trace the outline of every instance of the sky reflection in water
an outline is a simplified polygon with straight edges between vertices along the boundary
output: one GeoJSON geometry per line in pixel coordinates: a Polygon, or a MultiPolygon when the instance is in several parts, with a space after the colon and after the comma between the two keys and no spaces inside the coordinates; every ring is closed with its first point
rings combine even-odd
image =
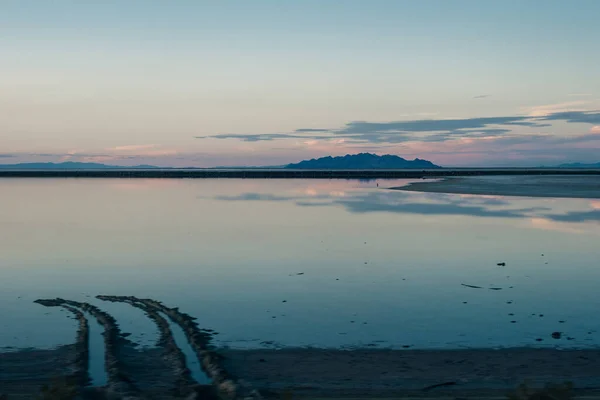
{"type": "Polygon", "coordinates": [[[600,323],[596,318],[597,247],[600,237],[600,204],[597,200],[528,198],[412,193],[383,189],[405,183],[396,181],[224,180],[0,180],[1,201],[0,216],[0,346],[52,346],[73,341],[75,324],[58,311],[31,304],[36,298],[57,296],[92,302],[113,313],[133,339],[149,345],[156,337],[156,330],[138,311],[93,300],[95,294],[127,294],[156,298],[198,317],[201,326],[219,331],[219,344],[240,347],[276,346],[469,347],[538,345],[597,346],[600,323]],[[551,339],[552,331],[561,331],[573,341],[551,339]]]}

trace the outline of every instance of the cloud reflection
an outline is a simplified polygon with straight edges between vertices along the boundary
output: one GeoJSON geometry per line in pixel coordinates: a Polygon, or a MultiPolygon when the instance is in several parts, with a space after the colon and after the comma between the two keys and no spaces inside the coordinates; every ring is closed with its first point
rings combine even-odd
{"type": "MultiPolygon", "coordinates": [[[[387,213],[429,215],[465,216],[525,219],[533,227],[552,230],[564,230],[556,228],[560,224],[600,222],[600,202],[596,201],[588,202],[565,200],[560,203],[561,206],[568,205],[568,209],[558,211],[555,206],[549,207],[552,203],[544,202],[545,206],[539,206],[539,200],[518,200],[495,196],[461,195],[438,193],[422,193],[418,194],[394,191],[355,188],[344,190],[325,186],[321,187],[311,187],[286,195],[279,195],[268,193],[249,192],[231,196],[219,196],[215,199],[227,201],[265,201],[290,202],[301,207],[342,207],[349,212],[358,214],[373,213],[387,213]],[[523,204],[532,206],[518,206],[523,204]]],[[[578,230],[571,227],[567,230],[573,233],[578,230]]]]}

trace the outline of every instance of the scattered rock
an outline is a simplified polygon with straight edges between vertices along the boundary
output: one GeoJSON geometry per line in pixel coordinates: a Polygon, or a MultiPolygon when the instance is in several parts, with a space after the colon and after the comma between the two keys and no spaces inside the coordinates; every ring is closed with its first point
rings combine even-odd
{"type": "Polygon", "coordinates": [[[556,331],[551,334],[551,335],[553,339],[560,339],[562,337],[562,333],[557,331],[556,331]]]}
{"type": "Polygon", "coordinates": [[[480,286],[470,285],[462,283],[461,284],[461,285],[466,287],[479,289],[483,287],[480,286]]]}

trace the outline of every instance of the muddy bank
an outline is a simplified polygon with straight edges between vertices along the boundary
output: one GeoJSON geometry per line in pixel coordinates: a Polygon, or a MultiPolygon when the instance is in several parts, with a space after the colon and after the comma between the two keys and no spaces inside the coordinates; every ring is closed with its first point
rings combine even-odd
{"type": "Polygon", "coordinates": [[[398,190],[420,192],[427,192],[461,194],[489,195],[506,196],[539,197],[572,198],[600,198],[600,176],[561,176],[551,175],[549,176],[489,176],[448,178],[435,181],[427,181],[412,183],[405,186],[391,188],[398,190]]]}
{"type": "Polygon", "coordinates": [[[161,312],[182,328],[203,369],[207,375],[212,381],[220,397],[224,399],[260,399],[261,395],[243,380],[237,378],[224,368],[222,364],[222,356],[213,350],[211,346],[212,334],[210,330],[199,329],[196,318],[179,311],[177,307],[173,308],[169,308],[158,301],[150,299],[142,299],[131,296],[114,296],[100,295],[96,298],[106,301],[117,301],[141,304],[146,307],[157,312],[161,312]]]}
{"type": "Polygon", "coordinates": [[[191,377],[191,372],[187,366],[185,356],[176,343],[169,325],[168,321],[164,318],[154,309],[140,302],[132,301],[124,298],[110,297],[102,297],[103,300],[114,302],[123,302],[140,309],[146,313],[147,317],[154,321],[159,331],[159,338],[156,346],[162,349],[161,356],[170,367],[175,380],[174,394],[178,396],[187,396],[193,392],[192,386],[199,384],[191,377]]]}
{"type": "Polygon", "coordinates": [[[229,370],[247,380],[265,395],[278,396],[282,391],[289,390],[297,396],[361,396],[384,397],[402,395],[444,394],[498,394],[514,388],[525,380],[539,386],[552,382],[572,381],[576,387],[593,393],[600,388],[600,350],[521,349],[483,350],[347,350],[301,349],[264,350],[219,350],[225,357],[224,365],[229,370]],[[440,384],[434,388],[423,389],[440,384]]]}
{"type": "Polygon", "coordinates": [[[117,322],[112,316],[92,304],[57,298],[55,299],[39,299],[34,302],[49,307],[62,307],[69,306],[87,312],[97,319],[104,329],[103,333],[105,348],[105,367],[108,377],[107,391],[113,393],[118,397],[139,398],[140,391],[126,373],[122,361],[119,356],[125,346],[132,344],[122,336],[117,322]]]}

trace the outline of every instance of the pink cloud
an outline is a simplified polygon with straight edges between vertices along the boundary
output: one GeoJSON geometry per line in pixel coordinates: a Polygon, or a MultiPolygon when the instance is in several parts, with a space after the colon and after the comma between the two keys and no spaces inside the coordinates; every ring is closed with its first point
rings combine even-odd
{"type": "Polygon", "coordinates": [[[594,126],[590,128],[590,133],[596,133],[600,134],[600,125],[596,125],[598,126],[594,126]]]}
{"type": "Polygon", "coordinates": [[[155,148],[158,146],[154,144],[144,144],[142,145],[131,145],[117,146],[109,149],[107,150],[118,151],[133,151],[149,149],[155,148]]]}

